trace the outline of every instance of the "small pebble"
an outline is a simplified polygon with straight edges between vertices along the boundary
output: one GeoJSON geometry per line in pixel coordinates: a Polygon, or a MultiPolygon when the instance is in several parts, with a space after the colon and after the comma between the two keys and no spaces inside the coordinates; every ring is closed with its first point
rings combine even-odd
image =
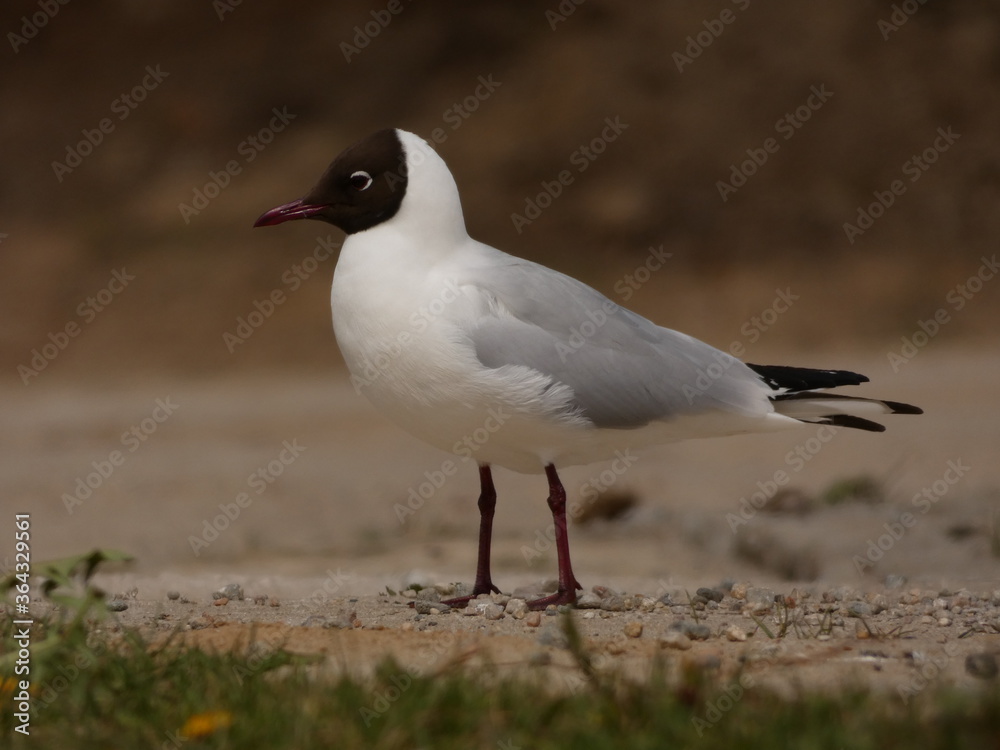
{"type": "Polygon", "coordinates": [[[444,604],[439,601],[435,602],[424,599],[416,599],[414,602],[414,608],[417,613],[425,615],[435,614],[439,614],[450,611],[450,607],[444,604]]]}
{"type": "Polygon", "coordinates": [[[512,617],[519,620],[524,618],[528,613],[527,603],[521,599],[510,598],[506,603],[504,611],[512,617]]]}
{"type": "Polygon", "coordinates": [[[620,655],[625,652],[625,646],[621,643],[617,641],[611,641],[606,644],[605,648],[606,652],[612,655],[620,655]]]}
{"type": "Polygon", "coordinates": [[[417,599],[430,602],[441,602],[441,596],[435,588],[426,588],[420,590],[417,595],[417,599]]]}
{"type": "Polygon", "coordinates": [[[225,606],[229,603],[229,599],[223,596],[214,600],[213,604],[216,606],[225,606]]]}
{"type": "Polygon", "coordinates": [[[172,601],[180,599],[180,593],[175,590],[171,590],[166,593],[167,598],[172,601]]]}
{"type": "Polygon", "coordinates": [[[681,650],[689,650],[692,646],[690,640],[684,635],[677,631],[668,631],[659,639],[659,643],[662,648],[681,650]]]}
{"type": "Polygon", "coordinates": [[[600,609],[610,612],[617,612],[625,610],[624,598],[616,594],[613,594],[601,600],[600,605],[600,609]]]}
{"type": "Polygon", "coordinates": [[[128,609],[128,604],[124,601],[120,599],[114,599],[107,602],[106,606],[109,611],[119,612],[124,611],[128,609]]]}
{"type": "Polygon", "coordinates": [[[597,609],[601,608],[601,598],[596,594],[592,592],[586,592],[578,598],[577,604],[577,608],[582,609],[597,609]]]}
{"type": "Polygon", "coordinates": [[[244,600],[244,594],[242,586],[234,582],[223,587],[212,594],[213,599],[218,599],[225,598],[231,600],[244,600]]]}
{"type": "Polygon", "coordinates": [[[529,627],[539,627],[541,623],[541,614],[535,610],[534,612],[529,612],[525,617],[525,624],[529,627]]]}
{"type": "Polygon", "coordinates": [[[749,609],[752,613],[759,614],[769,612],[773,609],[775,598],[775,593],[772,589],[758,588],[749,588],[746,593],[746,601],[749,609]]]}
{"type": "Polygon", "coordinates": [[[643,623],[634,621],[626,624],[624,627],[623,631],[626,636],[630,638],[640,638],[643,632],[643,623]]]}
{"type": "Polygon", "coordinates": [[[268,606],[273,607],[275,608],[280,607],[280,600],[279,600],[275,598],[272,598],[268,600],[268,606]]]}
{"type": "Polygon", "coordinates": [[[491,603],[483,609],[482,614],[485,619],[495,621],[504,618],[504,608],[496,604],[491,603]]]}
{"type": "Polygon", "coordinates": [[[724,630],[724,634],[728,641],[735,642],[743,642],[747,640],[747,634],[745,630],[736,625],[729,625],[724,630]]]}
{"type": "Polygon", "coordinates": [[[740,600],[745,600],[747,597],[747,593],[750,588],[750,584],[745,582],[737,582],[739,583],[734,583],[730,590],[730,595],[734,598],[740,600]]]}
{"type": "Polygon", "coordinates": [[[849,603],[845,610],[849,617],[869,617],[873,615],[873,607],[868,603],[861,601],[854,601],[849,603]]]}
{"type": "Polygon", "coordinates": [[[720,591],[705,587],[697,588],[696,595],[701,597],[708,601],[721,602],[725,595],[720,591]]]}
{"type": "Polygon", "coordinates": [[[682,620],[671,624],[670,631],[677,631],[683,634],[692,640],[708,640],[711,635],[711,629],[707,625],[686,620],[682,620]]]}

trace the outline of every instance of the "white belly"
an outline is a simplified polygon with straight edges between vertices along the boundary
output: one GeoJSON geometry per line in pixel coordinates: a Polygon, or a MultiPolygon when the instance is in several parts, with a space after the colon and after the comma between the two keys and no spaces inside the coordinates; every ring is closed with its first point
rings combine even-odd
{"type": "Polygon", "coordinates": [[[800,423],[773,413],[764,417],[745,417],[721,412],[681,418],[629,430],[598,429],[571,409],[573,390],[530,368],[511,366],[494,369],[483,367],[462,327],[451,321],[475,321],[482,312],[483,299],[448,276],[446,263],[430,269],[413,267],[412,258],[382,242],[376,248],[356,235],[346,242],[334,276],[331,300],[335,333],[356,389],[399,426],[430,444],[458,455],[525,473],[540,473],[549,462],[561,466],[589,463],[613,457],[616,451],[634,450],[675,440],[785,428],[800,423]]]}

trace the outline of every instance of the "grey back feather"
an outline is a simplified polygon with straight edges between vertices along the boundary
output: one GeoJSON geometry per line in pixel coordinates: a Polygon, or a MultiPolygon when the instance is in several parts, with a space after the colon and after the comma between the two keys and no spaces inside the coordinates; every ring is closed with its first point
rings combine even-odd
{"type": "Polygon", "coordinates": [[[759,377],[737,359],[687,335],[657,325],[620,306],[581,282],[548,268],[480,246],[489,252],[485,263],[468,267],[463,282],[475,285],[486,298],[490,313],[481,317],[469,333],[479,362],[492,369],[514,364],[531,368],[573,388],[575,408],[598,427],[637,428],[654,421],[717,410],[760,416],[772,410],[767,395],[768,390],[759,377]]]}

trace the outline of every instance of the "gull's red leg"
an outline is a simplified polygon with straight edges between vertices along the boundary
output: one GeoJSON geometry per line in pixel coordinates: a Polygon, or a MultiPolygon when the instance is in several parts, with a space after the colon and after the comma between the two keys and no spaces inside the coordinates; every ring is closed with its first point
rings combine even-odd
{"type": "Polygon", "coordinates": [[[549,464],[544,468],[549,482],[549,491],[548,504],[552,513],[558,561],[558,589],[555,594],[528,602],[529,609],[543,609],[550,605],[574,604],[577,600],[576,589],[583,589],[575,577],[571,566],[566,517],[566,493],[553,465],[549,464]]]}
{"type": "Polygon", "coordinates": [[[481,492],[478,502],[481,517],[480,522],[479,547],[476,576],[472,594],[443,601],[447,605],[454,607],[463,606],[481,594],[494,592],[499,593],[499,589],[492,583],[490,569],[492,527],[497,496],[493,482],[490,466],[486,464],[479,464],[481,492]]]}

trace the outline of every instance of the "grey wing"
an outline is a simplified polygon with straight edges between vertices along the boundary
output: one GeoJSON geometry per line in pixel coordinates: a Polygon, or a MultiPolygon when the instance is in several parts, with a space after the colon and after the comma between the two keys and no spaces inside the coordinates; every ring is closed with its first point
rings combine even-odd
{"type": "Polygon", "coordinates": [[[659,326],[616,304],[584,283],[540,265],[499,253],[480,266],[467,270],[467,280],[488,298],[490,313],[481,317],[469,334],[480,362],[489,368],[517,365],[529,367],[573,389],[573,406],[598,427],[637,428],[653,421],[718,410],[761,416],[771,411],[767,387],[757,375],[736,358],[687,335],[659,326]]]}

